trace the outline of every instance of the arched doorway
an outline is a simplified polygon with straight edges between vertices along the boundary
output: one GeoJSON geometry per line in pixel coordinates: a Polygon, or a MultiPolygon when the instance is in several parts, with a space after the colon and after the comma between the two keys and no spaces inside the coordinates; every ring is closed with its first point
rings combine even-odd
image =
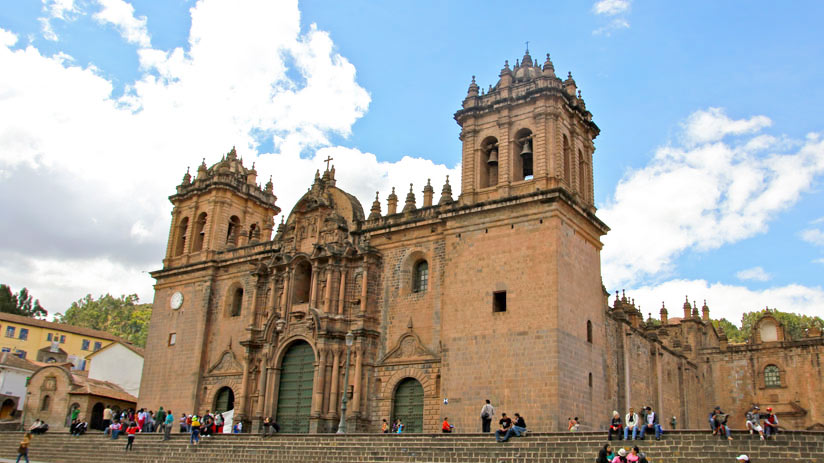
{"type": "Polygon", "coordinates": [[[14,400],[6,398],[3,402],[1,407],[0,405],[0,420],[9,419],[13,417],[16,406],[14,400]]]}
{"type": "Polygon", "coordinates": [[[311,408],[315,358],[313,349],[308,343],[300,341],[289,347],[281,363],[281,367],[277,407],[276,421],[281,427],[281,432],[288,433],[309,433],[309,419],[311,408]]]}
{"type": "Polygon", "coordinates": [[[413,378],[406,378],[399,383],[394,393],[392,421],[399,417],[404,425],[404,432],[409,433],[419,433],[423,432],[423,388],[420,382],[413,378]]]}
{"type": "Polygon", "coordinates": [[[224,387],[220,388],[215,396],[213,409],[216,414],[223,413],[234,409],[234,394],[232,389],[228,387],[224,387]]]}
{"type": "Polygon", "coordinates": [[[103,430],[103,425],[102,427],[103,420],[104,404],[99,402],[93,406],[91,416],[89,423],[90,428],[99,430],[103,430]]]}

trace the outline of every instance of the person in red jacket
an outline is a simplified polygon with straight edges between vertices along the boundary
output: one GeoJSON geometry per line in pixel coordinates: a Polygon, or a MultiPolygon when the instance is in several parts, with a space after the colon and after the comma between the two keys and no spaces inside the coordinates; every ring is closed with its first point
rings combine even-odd
{"type": "Polygon", "coordinates": [[[126,451],[133,450],[132,448],[136,433],[140,432],[140,429],[135,422],[131,422],[129,426],[126,430],[127,438],[127,443],[125,449],[126,451]]]}
{"type": "Polygon", "coordinates": [[[445,433],[451,433],[454,427],[454,426],[448,423],[448,417],[445,417],[443,422],[442,425],[442,432],[445,433]]]}

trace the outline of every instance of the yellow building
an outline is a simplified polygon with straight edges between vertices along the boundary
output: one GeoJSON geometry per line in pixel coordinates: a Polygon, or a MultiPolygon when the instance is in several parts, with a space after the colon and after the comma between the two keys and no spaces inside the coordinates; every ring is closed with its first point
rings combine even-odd
{"type": "Polygon", "coordinates": [[[102,331],[36,319],[28,317],[4,313],[0,313],[0,351],[13,353],[23,358],[40,362],[53,363],[71,362],[76,366],[72,369],[79,371],[87,369],[85,356],[117,341],[129,344],[126,340],[102,331]]]}

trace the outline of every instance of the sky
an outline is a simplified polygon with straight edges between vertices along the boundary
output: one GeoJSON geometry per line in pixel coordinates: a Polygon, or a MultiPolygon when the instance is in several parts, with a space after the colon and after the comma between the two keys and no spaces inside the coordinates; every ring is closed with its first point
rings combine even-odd
{"type": "Polygon", "coordinates": [[[767,1],[648,2],[637,0],[574,2],[366,1],[174,0],[29,0],[3,3],[0,13],[0,279],[16,291],[26,286],[50,313],[61,312],[86,294],[138,294],[143,303],[153,300],[151,272],[161,267],[170,225],[170,196],[188,168],[215,162],[235,145],[247,166],[254,162],[262,182],[272,177],[279,205],[287,215],[328,155],[334,159],[339,187],[355,194],[368,210],[377,190],[383,202],[393,186],[402,194],[411,182],[419,194],[429,177],[438,192],[448,174],[452,185],[460,185],[460,143],[453,113],[459,109],[473,75],[483,88],[495,84],[505,60],[519,59],[527,48],[540,63],[549,52],[559,76],[572,73],[601,133],[595,140],[594,171],[597,214],[612,230],[603,238],[602,275],[607,291],[625,290],[645,314],[657,315],[662,303],[677,317],[686,295],[701,306],[706,299],[713,317],[739,322],[743,313],[767,307],[812,315],[824,315],[824,125],[819,108],[824,107],[824,43],[818,30],[824,14],[824,2],[793,2],[793,8],[767,1]]]}

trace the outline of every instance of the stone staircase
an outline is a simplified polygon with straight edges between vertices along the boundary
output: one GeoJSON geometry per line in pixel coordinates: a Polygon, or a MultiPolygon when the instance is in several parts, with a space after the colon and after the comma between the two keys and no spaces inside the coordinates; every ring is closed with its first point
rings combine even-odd
{"type": "MultiPolygon", "coordinates": [[[[132,453],[124,453],[125,437],[114,441],[98,433],[90,433],[76,439],[66,433],[50,432],[45,435],[34,437],[29,455],[33,461],[53,463],[109,463],[113,461],[128,461],[132,463],[173,463],[203,461],[219,463],[318,462],[390,463],[397,462],[433,463],[437,462],[542,463],[592,463],[606,440],[606,432],[556,433],[533,433],[506,443],[497,443],[492,435],[474,434],[404,434],[295,435],[283,434],[265,438],[258,435],[220,435],[201,439],[200,445],[190,446],[188,436],[174,433],[170,441],[163,442],[159,434],[137,435],[132,453]]],[[[734,441],[722,440],[706,431],[668,431],[662,441],[612,441],[615,446],[634,444],[639,446],[653,463],[734,463],[737,455],[745,452],[755,463],[824,463],[824,432],[799,431],[782,433],[777,439],[764,442],[744,432],[733,432],[734,441]]],[[[0,458],[14,458],[23,433],[1,432],[0,437],[0,458]]]]}

